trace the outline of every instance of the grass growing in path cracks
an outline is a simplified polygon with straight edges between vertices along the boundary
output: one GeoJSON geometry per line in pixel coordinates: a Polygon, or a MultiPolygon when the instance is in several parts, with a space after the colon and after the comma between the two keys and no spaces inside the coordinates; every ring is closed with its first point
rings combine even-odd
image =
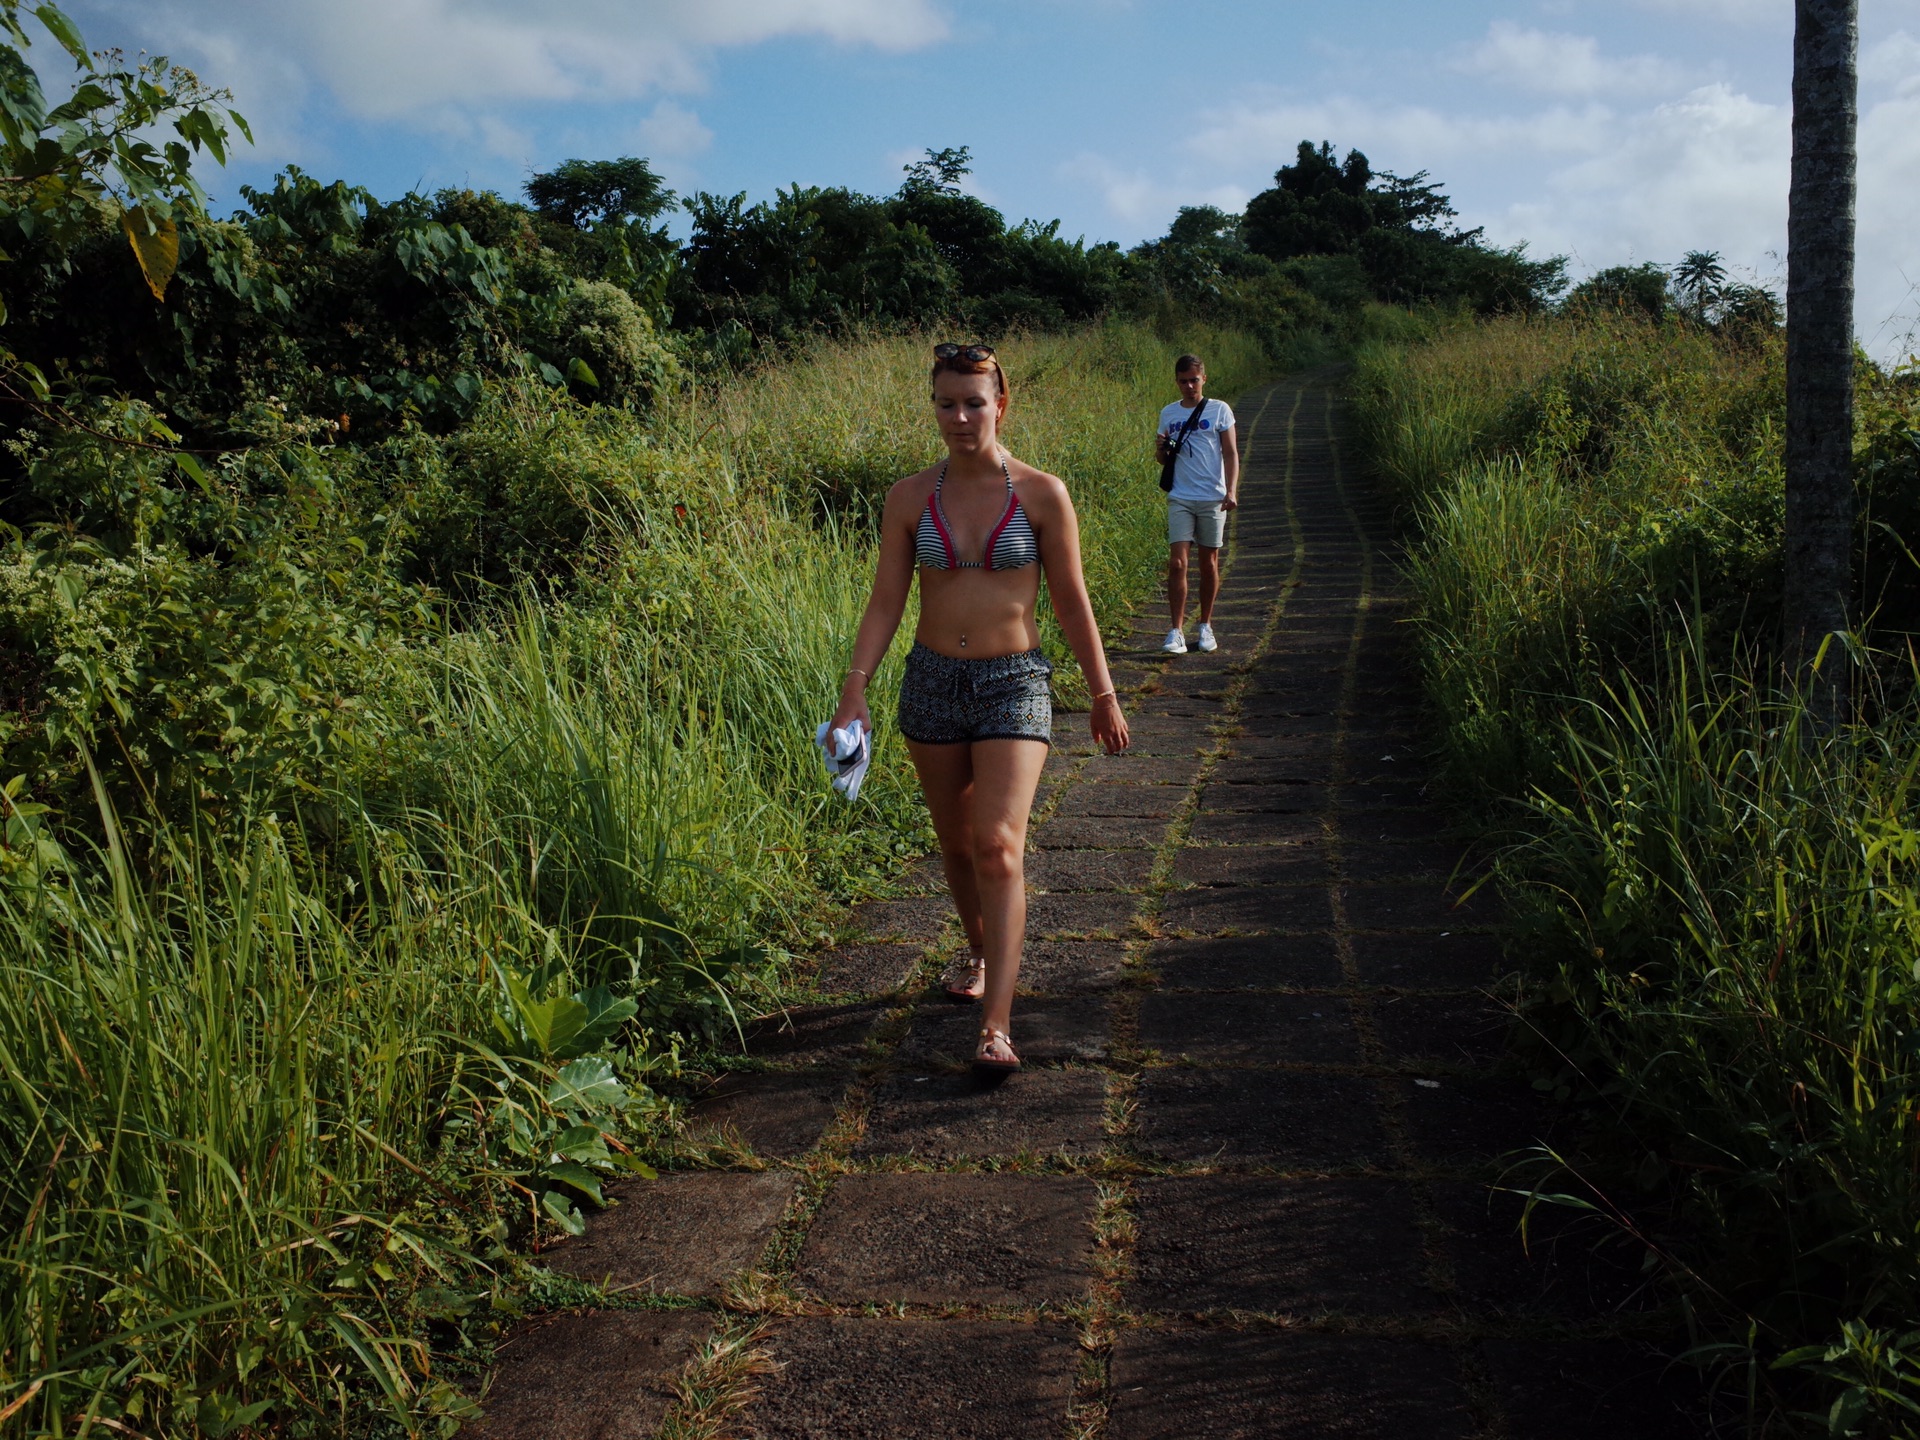
{"type": "MultiPolygon", "coordinates": [[[[1114,1074],[1108,1105],[1108,1159],[1124,1164],[1137,1164],[1128,1143],[1136,1106],[1135,1091],[1140,1064],[1149,1058],[1138,1044],[1138,1006],[1152,981],[1144,963],[1165,897],[1174,888],[1173,861],[1189,837],[1199,797],[1228,748],[1249,672],[1271,641],[1299,575],[1305,551],[1292,498],[1294,430],[1304,391],[1296,391],[1286,424],[1287,459],[1283,471],[1283,497],[1294,540],[1294,561],[1288,583],[1282,586],[1246,659],[1234,668],[1214,735],[1185,797],[1170,818],[1134,914],[1136,935],[1127,943],[1122,983],[1114,992],[1111,1015],[1114,1074]]],[[[1106,1433],[1111,1403],[1110,1360],[1116,1334],[1128,1324],[1124,1290],[1132,1272],[1132,1249],[1137,1232],[1131,1180],[1117,1179],[1100,1184],[1095,1218],[1096,1272],[1079,1338],[1082,1355],[1068,1429],[1071,1440],[1101,1440],[1106,1433]]],[[[1249,427],[1245,458],[1250,459],[1275,392],[1270,390],[1249,427]]],[[[1227,589],[1238,547],[1223,556],[1222,593],[1227,589]]]]}
{"type": "Polygon", "coordinates": [[[778,1368],[763,1344],[770,1328],[764,1320],[751,1317],[728,1317],[722,1321],[675,1384],[676,1398],[658,1433],[658,1440],[721,1440],[733,1431],[732,1422],[757,1395],[760,1380],[778,1368]]]}

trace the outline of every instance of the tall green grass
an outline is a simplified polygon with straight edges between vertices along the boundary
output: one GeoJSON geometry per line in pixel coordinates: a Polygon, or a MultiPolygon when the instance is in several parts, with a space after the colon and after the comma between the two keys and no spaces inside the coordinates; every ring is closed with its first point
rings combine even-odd
{"type": "Polygon", "coordinates": [[[1604,1021],[1596,1048],[1662,1142],[1675,1145],[1729,1291],[1803,1312],[1769,1317],[1790,1324],[1841,1304],[1902,1319],[1920,1299],[1920,1181],[1913,1119],[1920,1082],[1912,1035],[1920,918],[1920,833],[1915,812],[1920,711],[1898,704],[1875,725],[1825,733],[1804,703],[1677,640],[1653,677],[1621,677],[1579,706],[1562,733],[1568,798],[1534,795],[1535,834],[1510,860],[1531,899],[1528,915],[1564,962],[1557,975],[1577,1010],[1604,1021]]]}
{"type": "MultiPolygon", "coordinates": [[[[1920,690],[1908,662],[1884,655],[1855,726],[1823,728],[1770,660],[1780,541],[1780,365],[1775,347],[1735,347],[1692,328],[1564,321],[1503,322],[1447,332],[1419,350],[1376,347],[1361,357],[1357,402],[1364,441],[1409,514],[1423,664],[1446,772],[1505,846],[1498,863],[1533,979],[1526,1010],[1550,1075],[1612,1118],[1583,1178],[1628,1209],[1671,1207],[1673,1276],[1710,1330],[1701,1354],[1746,1365],[1771,1427],[1816,1404],[1822,1433],[1908,1435],[1920,1413],[1919,1312],[1920,1106],[1920,803],[1920,690]]],[[[1920,434],[1912,399],[1868,410],[1889,433],[1920,434]]],[[[1897,450],[1863,430],[1863,454],[1897,450]]]]}
{"type": "MultiPolygon", "coordinates": [[[[778,998],[791,953],[831,935],[839,902],[874,890],[929,838],[902,748],[888,725],[860,805],[845,806],[822,785],[811,732],[833,701],[873,567],[872,504],[886,483],[936,458],[922,339],[878,338],[823,349],[667,404],[648,429],[505,396],[486,439],[522,474],[563,475],[582,552],[565,596],[529,591],[464,628],[372,635],[331,766],[251,810],[115,815],[103,797],[90,823],[54,813],[8,782],[0,881],[0,1223],[0,1429],[38,1435],[445,1434],[468,1405],[447,1364],[523,1303],[514,1249],[568,1226],[667,1118],[651,1087],[686,1047],[724,1044],[742,1018],[778,998]]],[[[1163,340],[1138,325],[1010,342],[1016,453],[1065,477],[1080,510],[1096,609],[1114,623],[1149,583],[1161,545],[1150,436],[1179,349],[1206,350],[1220,394],[1257,379],[1262,352],[1232,333],[1163,340]]],[[[898,681],[896,658],[875,679],[878,696],[898,681]]]]}
{"type": "Polygon", "coordinates": [[[471,1244],[496,1219],[486,1191],[457,1181],[444,1210],[394,1157],[432,1165],[440,1132],[467,1096],[458,1076],[466,1043],[484,1036],[491,966],[506,955],[539,953],[549,937],[526,912],[412,869],[404,848],[366,856],[355,909],[343,916],[300,870],[293,840],[269,823],[229,841],[193,833],[168,834],[161,875],[135,870],[110,819],[108,852],[64,861],[43,848],[41,875],[0,888],[0,1069],[9,1101],[0,1108],[0,1140],[11,1160],[0,1174],[0,1313],[5,1401],[21,1434],[105,1434],[108,1420],[146,1434],[229,1434],[294,1396],[319,1428],[343,1425],[375,1393],[396,1413],[425,1415],[454,1408],[378,1272],[426,1279],[445,1267],[445,1248],[471,1244]]]}
{"type": "Polygon", "coordinates": [[[1624,318],[1596,321],[1518,318],[1446,328],[1430,345],[1362,345],[1355,372],[1354,407],[1359,443],[1422,538],[1411,560],[1429,618],[1423,629],[1428,691],[1447,736],[1446,776],[1463,794],[1484,796],[1550,780],[1560,701],[1655,650],[1672,619],[1703,605],[1701,639],[1724,648],[1733,636],[1765,628],[1779,589],[1782,371],[1778,347],[1737,347],[1695,329],[1652,326],[1624,318]]]}

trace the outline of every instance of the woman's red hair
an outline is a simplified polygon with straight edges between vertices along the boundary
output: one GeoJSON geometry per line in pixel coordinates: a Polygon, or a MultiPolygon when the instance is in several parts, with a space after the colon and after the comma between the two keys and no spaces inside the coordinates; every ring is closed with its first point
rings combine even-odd
{"type": "Polygon", "coordinates": [[[996,357],[990,357],[980,360],[969,360],[960,354],[945,359],[935,358],[930,373],[930,383],[943,372],[967,375],[992,373],[995,377],[998,393],[1010,399],[1010,384],[996,357]]]}

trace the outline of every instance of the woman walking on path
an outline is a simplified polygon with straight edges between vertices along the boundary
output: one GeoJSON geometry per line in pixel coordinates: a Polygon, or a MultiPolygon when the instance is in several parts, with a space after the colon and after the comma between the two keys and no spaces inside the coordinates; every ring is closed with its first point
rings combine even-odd
{"type": "Polygon", "coordinates": [[[920,615],[900,694],[898,715],[940,843],[945,874],[970,950],[942,979],[946,993],[956,1001],[984,1000],[975,1072],[1003,1075],[1020,1067],[1010,1039],[1010,1011],[1025,938],[1024,851],[1028,818],[1051,735],[1050,667],[1040,649],[1035,613],[1042,571],[1060,627],[1092,689],[1091,734],[1110,754],[1125,749],[1129,737],[1085,586],[1075,512],[1063,481],[1012,458],[998,441],[1009,400],[1009,386],[990,346],[936,345],[931,377],[934,413],[949,455],[943,462],[897,482],[886,497],[875,582],[862,618],[833,726],[858,718],[871,728],[866,686],[896,633],[917,568],[921,587],[920,615]]]}

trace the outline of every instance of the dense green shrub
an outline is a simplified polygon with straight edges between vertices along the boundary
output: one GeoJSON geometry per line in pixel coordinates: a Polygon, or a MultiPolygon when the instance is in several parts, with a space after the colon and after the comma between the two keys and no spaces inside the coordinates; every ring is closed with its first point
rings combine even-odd
{"type": "Polygon", "coordinates": [[[622,410],[557,402],[550,387],[523,380],[489,389],[467,425],[445,437],[412,427],[344,462],[386,496],[406,528],[406,574],[468,599],[511,593],[520,584],[565,589],[581,565],[593,563],[609,533],[650,502],[681,485],[701,485],[689,472],[712,466],[712,457],[676,460],[663,450],[653,432],[622,410]]]}
{"type": "Polygon", "coordinates": [[[625,290],[606,281],[576,280],[556,311],[554,327],[542,340],[549,357],[562,357],[570,368],[575,360],[586,368],[576,373],[575,383],[586,385],[595,400],[614,406],[639,406],[673,381],[677,368],[672,353],[659,342],[652,319],[625,290]]]}
{"type": "Polygon", "coordinates": [[[841,332],[878,325],[928,325],[949,318],[981,338],[1060,328],[1105,312],[1118,294],[1123,261],[1118,246],[1061,239],[1057,221],[1008,223],[998,211],[958,188],[969,161],[964,147],[935,153],[908,169],[908,179],[893,197],[865,196],[845,189],[792,186],[767,203],[748,205],[746,196],[695,195],[686,202],[694,229],[672,288],[677,324],[713,331],[734,324],[761,338],[784,341],[821,329],[841,332]]]}
{"type": "Polygon", "coordinates": [[[1861,441],[1858,451],[1860,523],[1858,611],[1869,620],[1884,645],[1893,646],[1920,629],[1920,365],[1887,374],[1869,365],[1862,365],[1857,400],[1861,441]]]}

